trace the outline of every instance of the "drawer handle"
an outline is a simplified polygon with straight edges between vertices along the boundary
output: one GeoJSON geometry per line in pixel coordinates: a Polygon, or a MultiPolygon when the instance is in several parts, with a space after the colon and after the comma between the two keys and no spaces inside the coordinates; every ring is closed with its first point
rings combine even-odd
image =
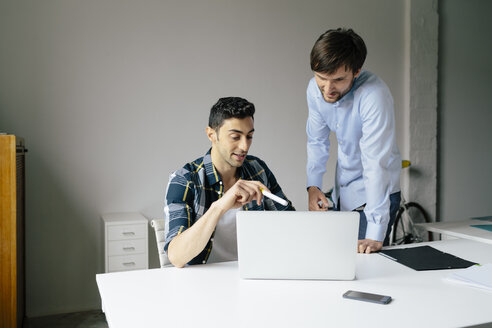
{"type": "Polygon", "coordinates": [[[134,236],[135,234],[135,232],[123,232],[123,235],[128,236],[134,236]]]}
{"type": "Polygon", "coordinates": [[[135,247],[123,247],[123,250],[127,251],[131,251],[135,250],[135,247]]]}
{"type": "Polygon", "coordinates": [[[125,266],[135,266],[135,262],[127,262],[122,264],[125,266]]]}

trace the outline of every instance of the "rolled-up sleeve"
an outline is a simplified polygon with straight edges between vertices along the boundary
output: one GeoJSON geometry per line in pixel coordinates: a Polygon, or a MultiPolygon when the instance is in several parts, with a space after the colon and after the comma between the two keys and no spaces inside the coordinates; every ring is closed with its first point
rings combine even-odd
{"type": "Polygon", "coordinates": [[[193,183],[186,179],[184,175],[177,171],[170,176],[166,194],[164,211],[165,213],[165,241],[164,250],[167,252],[168,247],[173,238],[184,231],[191,226],[192,222],[191,221],[195,214],[192,204],[193,204],[194,194],[193,183]]]}

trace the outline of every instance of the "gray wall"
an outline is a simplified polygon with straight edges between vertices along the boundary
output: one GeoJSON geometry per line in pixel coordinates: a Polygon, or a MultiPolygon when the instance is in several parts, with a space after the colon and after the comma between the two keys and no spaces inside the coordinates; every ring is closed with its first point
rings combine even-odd
{"type": "Polygon", "coordinates": [[[484,0],[448,0],[440,2],[440,42],[439,46],[440,124],[440,197],[439,216],[442,221],[462,220],[471,217],[492,215],[492,131],[491,127],[492,117],[492,101],[490,101],[492,65],[491,59],[492,45],[491,37],[492,23],[489,16],[492,11],[492,2],[484,0]]]}
{"type": "MultiPolygon", "coordinates": [[[[27,315],[32,316],[97,308],[100,302],[94,276],[103,270],[100,213],[116,211],[139,211],[149,216],[161,217],[164,193],[169,173],[191,160],[203,155],[209,147],[205,132],[209,108],[221,96],[236,95],[245,97],[256,104],[255,136],[251,153],[263,158],[275,173],[284,190],[298,209],[307,210],[305,186],[305,121],[307,117],[305,90],[311,74],[308,61],[309,52],[316,38],[327,29],[340,26],[353,27],[367,42],[369,53],[365,67],[381,76],[390,87],[395,99],[399,147],[406,153],[404,111],[407,31],[405,1],[384,0],[370,1],[309,0],[194,1],[46,0],[0,0],[0,130],[25,137],[28,150],[27,164],[27,315]]],[[[333,158],[329,164],[330,173],[325,180],[326,187],[333,185],[333,158]]]]}

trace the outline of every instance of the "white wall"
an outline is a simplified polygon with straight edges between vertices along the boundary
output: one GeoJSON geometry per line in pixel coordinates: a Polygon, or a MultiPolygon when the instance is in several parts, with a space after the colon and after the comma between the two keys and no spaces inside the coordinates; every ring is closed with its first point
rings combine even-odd
{"type": "MultiPolygon", "coordinates": [[[[210,1],[115,1],[0,0],[0,130],[25,137],[28,150],[27,163],[27,315],[32,316],[97,308],[100,302],[94,275],[103,270],[100,213],[115,211],[137,211],[160,217],[168,174],[185,163],[203,155],[210,146],[204,132],[211,105],[221,96],[242,96],[255,103],[257,110],[255,118],[256,131],[251,153],[261,157],[267,162],[285,191],[298,209],[306,210],[305,173],[305,123],[307,116],[305,89],[310,76],[309,53],[316,38],[327,29],[342,26],[354,28],[366,41],[369,53],[365,67],[381,76],[392,90],[395,99],[399,146],[404,152],[405,43],[405,0],[350,1],[320,0],[299,1],[265,0],[237,1],[216,0],[210,1]]],[[[333,184],[334,159],[329,164],[330,174],[326,176],[326,188],[333,184]]]]}
{"type": "Polygon", "coordinates": [[[490,99],[492,66],[491,60],[492,44],[490,34],[492,27],[490,16],[492,9],[492,2],[483,0],[449,0],[440,2],[440,48],[439,52],[440,110],[440,216],[441,221],[463,220],[471,217],[492,215],[492,171],[491,167],[492,159],[492,103],[490,99]]]}

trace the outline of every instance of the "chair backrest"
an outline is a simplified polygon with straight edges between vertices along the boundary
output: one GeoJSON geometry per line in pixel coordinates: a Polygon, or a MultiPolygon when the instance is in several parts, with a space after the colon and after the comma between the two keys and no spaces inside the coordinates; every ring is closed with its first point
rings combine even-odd
{"type": "Polygon", "coordinates": [[[167,267],[171,265],[165,252],[164,253],[165,233],[165,226],[164,219],[153,219],[150,224],[153,228],[155,232],[156,239],[159,257],[159,259],[161,267],[167,267]]]}

